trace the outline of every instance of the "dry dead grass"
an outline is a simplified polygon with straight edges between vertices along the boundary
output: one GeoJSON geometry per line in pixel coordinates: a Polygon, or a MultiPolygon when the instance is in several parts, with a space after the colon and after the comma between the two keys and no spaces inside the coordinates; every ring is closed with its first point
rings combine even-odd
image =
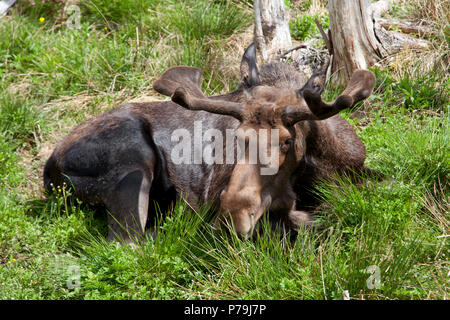
{"type": "Polygon", "coordinates": [[[409,13],[410,17],[407,17],[417,21],[420,21],[426,24],[431,24],[435,29],[441,33],[441,37],[445,35],[443,33],[449,22],[450,18],[450,0],[398,0],[398,5],[405,8],[409,13]]]}
{"type": "Polygon", "coordinates": [[[422,204],[426,211],[429,215],[431,219],[429,220],[434,223],[436,227],[440,229],[442,233],[442,237],[450,237],[450,219],[449,212],[450,206],[449,199],[447,195],[445,190],[446,188],[445,183],[440,183],[435,186],[433,193],[428,191],[421,196],[420,196],[422,204]]]}
{"type": "Polygon", "coordinates": [[[12,95],[15,96],[19,95],[24,96],[30,94],[32,88],[32,84],[30,83],[28,79],[25,78],[25,79],[19,82],[13,83],[10,84],[6,90],[12,95]]]}
{"type": "Polygon", "coordinates": [[[249,44],[253,43],[253,26],[251,26],[238,33],[232,35],[222,43],[219,46],[211,41],[211,53],[207,68],[223,79],[224,88],[221,93],[229,92],[235,88],[230,88],[230,82],[239,79],[241,58],[249,44]]]}
{"type": "Polygon", "coordinates": [[[432,72],[434,72],[445,74],[448,67],[448,61],[442,58],[445,57],[445,48],[443,46],[436,48],[432,48],[429,50],[422,50],[420,51],[406,48],[394,56],[385,63],[390,68],[393,78],[400,80],[406,73],[415,77],[432,72]]]}
{"type": "Polygon", "coordinates": [[[321,14],[329,12],[328,11],[328,0],[312,0],[311,3],[311,5],[306,13],[306,14],[311,15],[321,14]]]}
{"type": "Polygon", "coordinates": [[[415,21],[419,24],[423,24],[428,26],[432,29],[435,36],[431,39],[427,38],[432,44],[428,50],[414,50],[406,48],[385,62],[385,65],[389,67],[395,79],[399,80],[406,74],[415,77],[433,72],[442,75],[442,82],[435,84],[444,88],[449,78],[450,50],[446,40],[445,31],[449,24],[450,10],[450,0],[399,0],[397,5],[403,8],[403,16],[402,18],[415,21]]]}

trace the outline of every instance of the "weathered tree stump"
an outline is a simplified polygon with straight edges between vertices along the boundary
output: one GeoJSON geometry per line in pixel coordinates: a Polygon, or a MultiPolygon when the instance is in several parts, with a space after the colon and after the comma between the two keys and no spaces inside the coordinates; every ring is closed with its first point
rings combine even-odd
{"type": "Polygon", "coordinates": [[[283,0],[254,0],[255,28],[254,32],[256,47],[264,62],[270,61],[274,56],[278,54],[280,50],[284,50],[291,47],[292,44],[289,27],[289,21],[283,0]]]}
{"type": "Polygon", "coordinates": [[[429,46],[429,42],[421,39],[415,38],[406,34],[398,32],[390,32],[386,30],[387,20],[380,17],[392,7],[392,0],[383,0],[373,3],[368,0],[329,0],[330,28],[331,39],[333,51],[333,62],[332,66],[333,82],[340,85],[345,85],[348,81],[355,70],[360,69],[366,69],[389,56],[398,52],[406,47],[417,49],[424,49],[429,46]]]}

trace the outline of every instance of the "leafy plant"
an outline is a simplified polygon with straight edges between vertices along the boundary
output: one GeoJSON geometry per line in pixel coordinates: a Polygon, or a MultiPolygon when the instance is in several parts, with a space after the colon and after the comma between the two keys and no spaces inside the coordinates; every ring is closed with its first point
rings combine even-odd
{"type": "Polygon", "coordinates": [[[303,15],[299,18],[296,18],[294,21],[290,22],[290,29],[292,37],[297,40],[307,40],[319,33],[319,31],[315,23],[315,19],[317,18],[319,22],[322,26],[325,29],[329,28],[329,16],[326,14],[322,15],[314,15],[316,16],[303,15]]]}

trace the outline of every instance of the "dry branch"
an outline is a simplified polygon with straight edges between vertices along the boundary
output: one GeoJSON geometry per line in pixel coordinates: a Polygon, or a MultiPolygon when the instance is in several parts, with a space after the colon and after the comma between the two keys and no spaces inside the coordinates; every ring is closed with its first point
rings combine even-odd
{"type": "Polygon", "coordinates": [[[322,26],[318,20],[319,19],[315,18],[315,23],[318,28],[321,35],[323,39],[330,54],[332,54],[333,49],[332,48],[332,44],[330,39],[327,35],[322,26]]]}
{"type": "Polygon", "coordinates": [[[378,22],[380,26],[388,30],[393,26],[397,28],[402,32],[408,34],[417,34],[420,36],[432,35],[433,31],[428,27],[421,25],[418,24],[411,21],[406,21],[394,19],[377,18],[377,22],[378,22]]]}

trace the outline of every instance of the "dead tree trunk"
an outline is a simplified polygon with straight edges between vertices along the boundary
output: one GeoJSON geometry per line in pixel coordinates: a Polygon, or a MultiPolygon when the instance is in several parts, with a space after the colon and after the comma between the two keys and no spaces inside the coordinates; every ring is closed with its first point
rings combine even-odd
{"type": "Polygon", "coordinates": [[[372,19],[368,16],[368,9],[370,4],[370,0],[329,0],[330,29],[333,46],[333,59],[332,72],[335,78],[335,82],[345,85],[348,81],[353,73],[356,69],[366,69],[378,61],[384,55],[378,41],[375,36],[372,19]]]}
{"type": "Polygon", "coordinates": [[[256,47],[258,52],[262,58],[263,62],[271,60],[280,50],[289,49],[292,45],[287,14],[283,0],[255,0],[254,3],[255,23],[255,27],[254,31],[256,47]]]}
{"type": "Polygon", "coordinates": [[[392,5],[393,0],[383,0],[373,3],[369,0],[329,0],[330,29],[331,39],[333,49],[332,80],[335,84],[342,85],[346,84],[356,69],[366,69],[381,60],[399,51],[405,47],[424,49],[429,45],[426,41],[408,36],[397,32],[387,32],[381,25],[379,21],[382,14],[387,11],[392,5]]]}

